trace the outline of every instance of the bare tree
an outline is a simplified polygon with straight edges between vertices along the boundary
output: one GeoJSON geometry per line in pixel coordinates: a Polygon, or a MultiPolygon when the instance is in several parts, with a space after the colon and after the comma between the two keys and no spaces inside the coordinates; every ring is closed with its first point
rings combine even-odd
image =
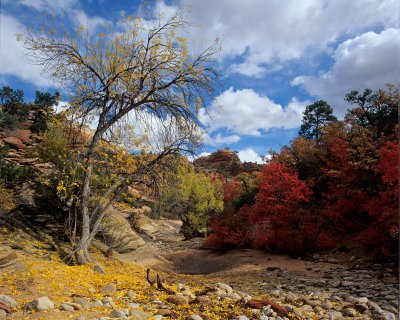
{"type": "Polygon", "coordinates": [[[19,36],[29,54],[48,74],[65,85],[72,94],[71,106],[84,122],[91,118],[96,119],[96,127],[84,156],[85,173],[79,189],[79,239],[75,246],[75,257],[78,263],[90,262],[89,245],[98,230],[107,209],[128,185],[151,173],[168,155],[193,148],[199,137],[193,124],[197,124],[197,111],[212,92],[217,75],[212,66],[213,60],[219,49],[218,42],[197,54],[189,54],[186,38],[181,36],[188,25],[179,13],[168,19],[160,18],[147,22],[140,19],[128,17],[116,26],[106,26],[103,31],[93,35],[82,27],[72,36],[58,32],[53,27],[48,27],[31,30],[24,36],[19,36]],[[135,119],[144,115],[158,118],[163,126],[163,140],[159,141],[157,153],[153,152],[132,171],[119,174],[113,185],[109,187],[103,196],[107,201],[102,201],[92,207],[90,203],[93,166],[96,149],[103,138],[126,119],[132,113],[135,119]]]}

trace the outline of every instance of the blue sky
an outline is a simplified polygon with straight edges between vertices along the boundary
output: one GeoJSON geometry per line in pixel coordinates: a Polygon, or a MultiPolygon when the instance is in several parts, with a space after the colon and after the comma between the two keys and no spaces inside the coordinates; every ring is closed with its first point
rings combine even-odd
{"type": "Polygon", "coordinates": [[[197,46],[207,46],[218,36],[222,37],[221,52],[216,67],[224,74],[221,83],[208,107],[210,117],[201,109],[200,118],[206,131],[204,148],[200,152],[211,152],[227,146],[238,152],[243,161],[257,161],[271,149],[278,150],[298,133],[303,111],[307,105],[318,99],[327,100],[337,116],[342,117],[348,107],[343,99],[345,94],[351,90],[375,89],[384,88],[386,83],[399,84],[399,53],[398,0],[285,0],[204,0],[146,1],[144,5],[139,1],[71,0],[2,0],[0,23],[0,84],[25,90],[27,100],[31,100],[35,90],[56,91],[50,80],[40,73],[39,67],[32,64],[15,38],[15,33],[24,33],[26,24],[38,21],[43,13],[52,14],[58,18],[62,17],[69,26],[87,25],[94,30],[104,23],[116,23],[125,15],[137,15],[143,12],[162,12],[169,16],[178,9],[188,9],[188,20],[193,24],[189,31],[191,40],[197,46]]]}

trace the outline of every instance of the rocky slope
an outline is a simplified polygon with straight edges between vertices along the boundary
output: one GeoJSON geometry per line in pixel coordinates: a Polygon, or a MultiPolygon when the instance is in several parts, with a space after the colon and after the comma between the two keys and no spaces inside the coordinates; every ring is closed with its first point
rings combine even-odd
{"type": "Polygon", "coordinates": [[[217,151],[208,156],[198,157],[194,162],[195,166],[205,171],[210,172],[217,172],[226,176],[235,176],[241,173],[245,172],[250,173],[254,171],[260,171],[261,166],[257,164],[249,162],[242,163],[236,153],[232,151],[228,148],[224,148],[217,151]]]}

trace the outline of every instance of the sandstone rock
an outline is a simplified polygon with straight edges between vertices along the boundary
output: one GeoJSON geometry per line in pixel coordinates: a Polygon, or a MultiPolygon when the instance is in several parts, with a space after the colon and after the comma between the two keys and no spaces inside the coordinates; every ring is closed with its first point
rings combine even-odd
{"type": "Polygon", "coordinates": [[[76,304],[80,305],[82,308],[86,308],[85,309],[90,307],[91,306],[90,302],[86,299],[88,298],[82,297],[74,297],[73,299],[73,303],[76,304]]]}
{"type": "Polygon", "coordinates": [[[189,303],[188,299],[182,295],[178,295],[178,294],[176,295],[172,295],[167,297],[167,302],[172,303],[176,305],[184,305],[189,303]]]}
{"type": "Polygon", "coordinates": [[[137,310],[130,310],[129,312],[129,316],[133,317],[133,319],[139,320],[143,320],[148,319],[152,317],[152,315],[143,311],[137,310]]]}
{"type": "Polygon", "coordinates": [[[99,307],[103,306],[103,304],[101,300],[96,299],[93,303],[93,307],[99,307]]]}
{"type": "Polygon", "coordinates": [[[82,310],[83,308],[81,304],[70,302],[66,302],[63,304],[66,304],[72,307],[73,307],[74,310],[82,310]]]}
{"type": "Polygon", "coordinates": [[[172,315],[172,311],[168,309],[159,309],[158,311],[157,309],[156,315],[167,316],[168,316],[172,315]]]}
{"type": "Polygon", "coordinates": [[[101,289],[101,292],[107,294],[112,294],[116,292],[117,291],[117,287],[113,284],[111,283],[107,285],[101,289]]]}
{"type": "Polygon", "coordinates": [[[105,297],[102,299],[102,303],[112,303],[113,301],[114,300],[110,297],[105,297]]]}
{"type": "Polygon", "coordinates": [[[2,140],[13,148],[16,149],[24,149],[25,147],[25,146],[20,139],[13,137],[6,137],[8,138],[5,138],[2,140]]]}
{"type": "Polygon", "coordinates": [[[229,285],[222,283],[217,283],[215,286],[220,289],[225,291],[228,295],[232,294],[233,290],[229,285]]]}
{"type": "Polygon", "coordinates": [[[202,320],[204,319],[200,316],[196,314],[192,315],[190,315],[185,319],[188,320],[202,320]]]}
{"type": "Polygon", "coordinates": [[[13,308],[17,306],[17,302],[12,298],[6,295],[0,295],[0,302],[4,303],[10,307],[13,308]]]}
{"type": "Polygon", "coordinates": [[[0,310],[0,319],[6,319],[7,316],[7,312],[1,309],[0,310]]]}
{"type": "Polygon", "coordinates": [[[345,308],[342,312],[343,315],[350,317],[356,317],[357,315],[357,311],[355,309],[351,308],[345,308]]]}
{"type": "Polygon", "coordinates": [[[137,298],[137,294],[135,292],[131,291],[130,291],[125,295],[130,299],[135,299],[137,298]]]}
{"type": "Polygon", "coordinates": [[[32,131],[27,129],[25,130],[15,130],[8,133],[8,134],[10,137],[14,137],[20,139],[23,143],[27,143],[28,142],[32,132],[30,132],[32,131]]]}
{"type": "Polygon", "coordinates": [[[62,303],[60,306],[61,309],[67,311],[73,311],[75,310],[74,307],[66,303],[62,303]]]}
{"type": "Polygon", "coordinates": [[[343,319],[343,314],[341,312],[337,311],[329,311],[327,315],[329,319],[336,320],[343,319]]]}
{"type": "Polygon", "coordinates": [[[54,309],[54,304],[47,296],[43,296],[43,297],[38,298],[30,302],[25,305],[25,309],[30,310],[41,311],[46,310],[50,310],[54,309]]]}
{"type": "Polygon", "coordinates": [[[126,318],[126,316],[125,312],[121,310],[114,309],[110,312],[109,317],[112,318],[126,318]]]}

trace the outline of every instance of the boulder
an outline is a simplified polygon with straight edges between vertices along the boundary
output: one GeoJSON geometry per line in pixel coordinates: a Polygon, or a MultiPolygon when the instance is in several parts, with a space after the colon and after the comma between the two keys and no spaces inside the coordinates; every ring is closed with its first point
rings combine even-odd
{"type": "Polygon", "coordinates": [[[50,310],[54,309],[54,303],[46,296],[42,296],[44,297],[40,297],[30,302],[25,305],[25,309],[30,310],[41,311],[46,310],[50,310]]]}
{"type": "Polygon", "coordinates": [[[68,304],[64,303],[63,302],[60,306],[61,311],[62,310],[69,311],[73,311],[75,310],[74,307],[68,304]]]}
{"type": "Polygon", "coordinates": [[[32,132],[30,131],[32,130],[15,130],[9,133],[9,135],[10,137],[14,137],[20,139],[23,143],[27,143],[28,142],[32,132]]]}
{"type": "Polygon", "coordinates": [[[91,305],[89,301],[88,302],[87,298],[83,297],[74,297],[73,299],[73,303],[76,304],[80,305],[83,308],[89,308],[91,305]]]}
{"type": "Polygon", "coordinates": [[[177,305],[184,305],[189,303],[188,299],[182,295],[178,295],[172,295],[167,297],[167,302],[177,305]]]}
{"type": "Polygon", "coordinates": [[[110,313],[109,316],[111,318],[126,318],[126,315],[124,311],[122,310],[113,309],[110,313]]]}
{"type": "Polygon", "coordinates": [[[233,293],[233,289],[229,285],[222,283],[217,283],[216,286],[217,287],[220,289],[224,291],[229,295],[233,293]]]}
{"type": "Polygon", "coordinates": [[[7,305],[12,308],[16,307],[17,306],[17,302],[12,298],[6,295],[0,295],[0,302],[1,302],[7,305]]]}
{"type": "Polygon", "coordinates": [[[133,317],[133,319],[139,320],[143,320],[148,319],[152,317],[152,315],[143,311],[137,310],[130,310],[129,312],[129,316],[133,317]]]}
{"type": "Polygon", "coordinates": [[[188,320],[202,320],[204,319],[200,316],[196,314],[192,315],[190,315],[185,319],[188,320]]]}
{"type": "Polygon", "coordinates": [[[7,137],[2,140],[13,148],[16,149],[24,149],[25,147],[25,146],[19,138],[13,137],[7,137]]]}
{"type": "Polygon", "coordinates": [[[107,285],[101,289],[101,292],[105,294],[112,294],[116,292],[117,291],[117,287],[113,284],[111,283],[107,285]]]}

